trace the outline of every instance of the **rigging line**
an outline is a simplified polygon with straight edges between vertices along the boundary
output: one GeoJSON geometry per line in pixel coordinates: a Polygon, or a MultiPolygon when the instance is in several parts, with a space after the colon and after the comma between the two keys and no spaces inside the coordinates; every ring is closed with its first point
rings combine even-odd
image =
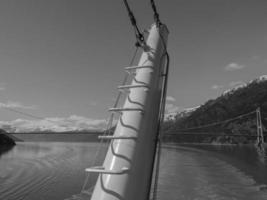
{"type": "MultiPolygon", "coordinates": [[[[134,52],[134,54],[130,62],[130,66],[132,66],[137,54],[139,48],[137,45],[136,48],[134,52]]],[[[123,93],[123,92],[119,90],[119,93],[117,97],[113,107],[115,108],[115,106],[116,108],[118,104],[121,96],[123,93]]],[[[121,85],[125,85],[130,75],[127,71],[123,81],[121,85]]]]}
{"type": "Polygon", "coordinates": [[[157,25],[158,26],[162,25],[161,24],[159,17],[159,12],[158,14],[157,8],[155,4],[154,0],[150,0],[150,3],[154,13],[154,19],[157,25]]]}
{"type": "MultiPolygon", "coordinates": [[[[166,89],[164,88],[167,88],[167,78],[165,77],[166,79],[164,84],[163,99],[161,108],[161,112],[159,122],[158,133],[157,140],[157,144],[156,151],[157,149],[156,156],[157,154],[156,165],[155,182],[154,184],[153,193],[154,198],[152,199],[157,199],[158,180],[159,174],[160,163],[161,153],[161,144],[162,136],[161,129],[164,117],[165,108],[166,96],[166,89]]],[[[169,62],[168,60],[167,62],[169,62]]],[[[169,68],[168,66],[167,68],[169,68]]]]}
{"type": "Polygon", "coordinates": [[[141,32],[139,28],[138,27],[136,19],[133,13],[130,8],[129,4],[128,4],[127,0],[123,0],[125,6],[128,13],[128,15],[130,19],[131,23],[134,28],[135,34],[137,41],[136,46],[139,46],[145,43],[143,34],[141,32]]]}
{"type": "Polygon", "coordinates": [[[233,118],[218,122],[216,122],[204,125],[193,127],[192,128],[180,129],[174,130],[177,131],[184,131],[197,129],[204,128],[216,125],[227,123],[236,119],[241,118],[242,118],[251,114],[255,113],[257,111],[253,111],[242,115],[236,116],[238,117],[233,118]]]}
{"type": "Polygon", "coordinates": [[[60,126],[60,125],[59,123],[52,120],[47,119],[47,118],[35,115],[21,111],[8,107],[5,107],[4,106],[0,107],[0,108],[10,111],[11,111],[15,113],[17,113],[31,118],[39,120],[43,120],[60,126]]]}
{"type": "MultiPolygon", "coordinates": [[[[165,110],[166,97],[167,91],[167,87],[169,70],[170,58],[167,50],[167,46],[162,35],[160,34],[161,41],[163,42],[164,52],[165,52],[161,58],[162,61],[165,57],[166,55],[166,63],[165,70],[163,75],[164,79],[163,84],[163,89],[161,97],[160,112],[159,118],[158,121],[157,133],[156,150],[154,155],[154,159],[157,157],[156,159],[156,163],[155,174],[153,192],[153,199],[157,199],[158,179],[159,175],[159,171],[161,154],[161,144],[162,136],[161,129],[164,118],[165,110]]],[[[154,161],[153,164],[155,161],[155,159],[154,161]]]]}
{"type": "MultiPolygon", "coordinates": [[[[108,121],[106,130],[105,130],[103,135],[109,135],[111,132],[111,130],[114,118],[115,113],[112,112],[110,116],[107,121],[108,121]]],[[[104,146],[103,140],[104,142],[103,138],[101,138],[100,142],[100,146],[99,144],[98,147],[94,157],[93,162],[91,162],[91,166],[93,166],[96,164],[96,160],[100,153],[101,149],[103,149],[103,144],[104,146]]],[[[85,181],[84,181],[81,192],[85,190],[88,183],[90,177],[90,173],[86,173],[85,181]]],[[[134,53],[129,64],[131,66],[132,66],[134,62],[137,55],[138,49],[139,51],[139,46],[136,46],[134,53]]],[[[119,90],[117,97],[113,106],[114,108],[118,106],[119,101],[123,93],[123,92],[119,90]]],[[[131,74],[127,73],[126,74],[122,82],[122,85],[125,85],[130,75],[131,74]]],[[[90,189],[95,186],[92,186],[88,189],[90,189]]]]}
{"type": "MultiPolygon", "coordinates": [[[[106,135],[110,134],[111,128],[113,127],[111,127],[113,123],[115,113],[112,112],[108,120],[107,128],[106,129],[103,135],[106,135]]],[[[103,147],[103,138],[101,138],[100,143],[101,145],[98,146],[95,156],[93,160],[92,165],[93,167],[96,163],[96,160],[98,156],[100,153],[100,151],[103,147]]],[[[136,57],[139,48],[140,47],[136,46],[133,56],[130,62],[130,66],[132,66],[136,57]]],[[[119,90],[117,97],[113,106],[114,108],[117,107],[118,104],[122,94],[122,91],[119,90]]],[[[87,173],[86,176],[86,178],[82,188],[82,191],[85,190],[86,187],[89,180],[89,173],[87,173]]],[[[125,85],[129,77],[129,73],[126,73],[126,74],[123,80],[122,85],[125,85]]]]}
{"type": "Polygon", "coordinates": [[[30,114],[22,111],[19,111],[15,109],[7,107],[0,107],[1,108],[5,109],[6,110],[14,112],[22,115],[36,119],[43,120],[47,120],[43,117],[41,117],[30,114]]]}
{"type": "Polygon", "coordinates": [[[48,119],[47,118],[35,115],[25,112],[18,110],[8,107],[5,107],[3,106],[1,107],[0,108],[16,113],[17,113],[21,115],[29,117],[33,119],[39,120],[43,120],[47,122],[49,122],[55,125],[61,126],[62,127],[63,125],[59,123],[62,123],[62,121],[60,122],[58,122],[48,119]]]}
{"type": "MultiPolygon", "coordinates": [[[[90,165],[93,166],[97,165],[96,164],[97,158],[99,157],[101,149],[103,149],[103,147],[105,143],[104,144],[103,139],[100,139],[100,141],[95,154],[94,153],[94,157],[93,160],[92,160],[90,165]]],[[[82,193],[85,189],[86,191],[86,185],[87,187],[90,176],[90,173],[86,172],[86,176],[81,190],[82,193]]],[[[109,127],[110,121],[108,116],[107,122],[108,121],[106,130],[105,130],[103,135],[107,135],[108,130],[109,132],[109,127]]],[[[88,190],[92,188],[94,186],[91,186],[88,190]]]]}

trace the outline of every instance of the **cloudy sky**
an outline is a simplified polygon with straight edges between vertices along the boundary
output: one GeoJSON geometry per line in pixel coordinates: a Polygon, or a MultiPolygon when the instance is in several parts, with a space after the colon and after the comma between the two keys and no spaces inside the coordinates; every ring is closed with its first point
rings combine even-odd
{"type": "MultiPolygon", "coordinates": [[[[128,65],[134,50],[134,36],[122,0],[33,0],[1,0],[0,5],[0,117],[1,124],[12,124],[22,127],[36,127],[38,123],[43,127],[53,126],[41,120],[33,122],[31,117],[5,110],[7,107],[52,120],[67,126],[98,128],[103,126],[105,120],[108,115],[107,110],[113,103],[116,96],[116,88],[123,79],[123,68],[128,65]]],[[[167,106],[168,112],[171,112],[197,106],[209,99],[220,95],[223,91],[267,73],[267,0],[157,0],[157,4],[161,19],[167,24],[170,31],[168,47],[171,59],[171,64],[167,106]]],[[[149,0],[128,0],[142,29],[148,28],[152,22],[153,16],[149,4],[149,0]]]]}

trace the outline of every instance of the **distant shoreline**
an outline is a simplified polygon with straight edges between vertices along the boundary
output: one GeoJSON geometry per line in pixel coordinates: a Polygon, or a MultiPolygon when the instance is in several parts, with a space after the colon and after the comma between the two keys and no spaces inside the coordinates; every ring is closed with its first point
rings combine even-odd
{"type": "Polygon", "coordinates": [[[23,142],[97,142],[99,141],[98,136],[102,133],[84,133],[86,132],[80,133],[72,133],[66,132],[68,133],[59,132],[61,133],[38,133],[40,134],[32,133],[14,133],[16,134],[8,133],[13,137],[15,137],[17,141],[23,142]]]}

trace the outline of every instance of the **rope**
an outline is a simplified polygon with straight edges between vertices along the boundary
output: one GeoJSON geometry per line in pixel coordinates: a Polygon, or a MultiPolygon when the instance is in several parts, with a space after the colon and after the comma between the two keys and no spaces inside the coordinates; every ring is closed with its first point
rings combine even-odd
{"type": "Polygon", "coordinates": [[[237,116],[238,117],[233,118],[218,122],[216,122],[204,125],[194,127],[183,129],[178,129],[174,131],[184,131],[197,129],[204,128],[217,125],[224,124],[237,119],[242,118],[246,116],[250,115],[254,113],[256,113],[256,111],[253,111],[251,112],[237,116]]]}
{"type": "MultiPolygon", "coordinates": [[[[107,143],[102,142],[104,141],[102,137],[101,139],[100,142],[100,146],[99,144],[93,160],[92,161],[90,165],[93,166],[97,165],[96,164],[97,158],[99,157],[101,149],[102,151],[104,147],[103,146],[107,143]]],[[[108,120],[106,121],[108,121],[106,129],[103,135],[106,136],[111,134],[111,130],[114,119],[114,115],[116,115],[112,112],[108,120]]],[[[81,191],[82,193],[85,189],[86,191],[86,185],[87,187],[90,176],[90,173],[86,173],[85,181],[84,182],[81,191]]],[[[115,102],[113,106],[115,108],[118,106],[119,102],[120,99],[123,93],[123,92],[119,90],[119,92],[116,98],[115,102]]],[[[132,66],[135,60],[139,48],[137,45],[133,55],[129,65],[132,66]]],[[[125,85],[130,75],[130,73],[126,73],[124,78],[122,82],[122,85],[125,85]]],[[[92,189],[95,186],[91,186],[88,190],[92,189]]]]}
{"type": "Polygon", "coordinates": [[[157,10],[154,0],[150,0],[150,3],[154,13],[154,19],[158,27],[159,25],[160,27],[161,23],[159,17],[159,12],[158,14],[157,10]]]}
{"type": "Polygon", "coordinates": [[[125,6],[128,13],[128,15],[130,19],[131,23],[134,28],[136,39],[137,39],[136,46],[140,46],[145,43],[144,41],[144,37],[139,28],[137,25],[137,22],[135,17],[133,13],[130,8],[129,4],[128,4],[127,0],[123,0],[125,6]]]}

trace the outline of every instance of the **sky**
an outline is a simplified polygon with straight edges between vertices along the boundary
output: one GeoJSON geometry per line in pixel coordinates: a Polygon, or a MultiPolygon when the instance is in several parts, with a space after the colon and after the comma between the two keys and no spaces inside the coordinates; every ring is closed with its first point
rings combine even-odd
{"type": "MultiPolygon", "coordinates": [[[[135,37],[122,0],[1,0],[0,5],[0,126],[10,125],[21,130],[43,129],[48,127],[52,129],[65,130],[84,128],[95,129],[103,128],[108,115],[107,109],[113,105],[117,92],[116,88],[122,81],[124,74],[123,68],[128,66],[134,51],[135,37]],[[6,110],[5,107],[28,113],[35,116],[40,116],[39,120],[6,110]]],[[[157,5],[161,20],[167,25],[170,32],[168,42],[168,49],[170,56],[170,70],[168,87],[167,112],[171,113],[203,104],[208,100],[217,97],[226,90],[256,78],[267,73],[267,0],[155,0],[157,5]]],[[[128,0],[141,29],[148,29],[153,22],[153,14],[148,0],[128,0]]]]}

